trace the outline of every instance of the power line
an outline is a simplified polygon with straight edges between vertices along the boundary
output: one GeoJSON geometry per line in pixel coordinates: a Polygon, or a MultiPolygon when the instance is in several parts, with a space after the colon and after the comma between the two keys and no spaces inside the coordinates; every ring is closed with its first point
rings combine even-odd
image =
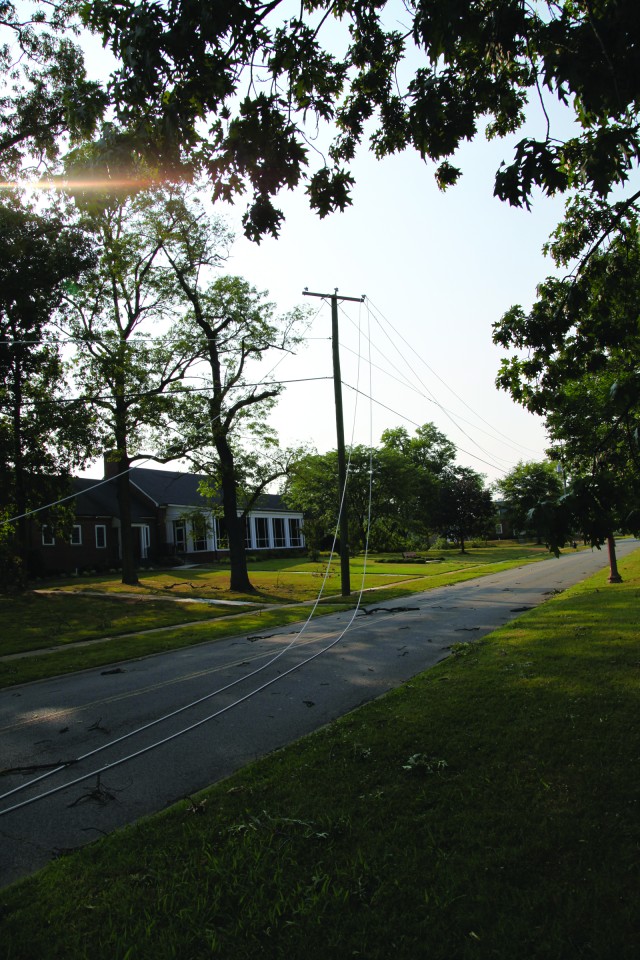
{"type": "MultiPolygon", "coordinates": [[[[371,397],[344,381],[343,382],[344,386],[356,393],[361,393],[369,398],[372,402],[394,414],[394,415],[416,427],[423,426],[411,418],[397,411],[373,397],[371,397]]],[[[456,449],[468,456],[496,470],[501,473],[506,473],[507,471],[496,464],[485,460],[470,452],[456,445],[456,449]]]]}
{"type": "MultiPolygon", "coordinates": [[[[473,443],[487,456],[494,456],[487,450],[465,430],[460,425],[455,419],[452,414],[445,409],[436,398],[406,359],[398,348],[397,345],[379,323],[380,328],[394,348],[406,364],[423,388],[431,394],[436,404],[449,419],[459,431],[473,443]]],[[[420,359],[421,359],[416,350],[409,345],[413,353],[420,359]]],[[[487,462],[481,460],[481,458],[476,458],[483,462],[487,462]]]]}
{"type": "MultiPolygon", "coordinates": [[[[368,300],[374,310],[378,313],[381,319],[385,321],[396,335],[408,346],[415,355],[425,366],[471,413],[497,433],[501,437],[509,442],[514,442],[513,439],[508,437],[497,428],[482,417],[460,396],[453,389],[424,359],[421,355],[391,323],[377,306],[368,300]]],[[[538,453],[531,448],[521,444],[519,444],[515,441],[516,445],[522,449],[535,453],[538,453]]]]}
{"type": "MultiPolygon", "coordinates": [[[[91,486],[45,505],[25,512],[14,517],[0,521],[0,526],[3,526],[62,504],[78,497],[106,484],[110,483],[117,478],[117,475],[97,482],[91,486]]],[[[126,474],[140,466],[140,463],[148,462],[152,462],[151,458],[147,457],[139,461],[135,466],[131,466],[125,470],[119,471],[119,475],[126,474]]]]}
{"type": "MultiPolygon", "coordinates": [[[[402,386],[413,392],[428,402],[437,406],[442,410],[452,415],[452,412],[432,398],[428,396],[415,386],[409,382],[394,376],[386,369],[378,365],[371,363],[371,367],[378,370],[402,386]]],[[[454,414],[458,419],[472,427],[476,430],[485,434],[492,439],[497,440],[496,436],[481,428],[457,414],[454,414]]],[[[342,345],[343,349],[357,356],[357,352],[342,343],[342,345]]],[[[496,458],[509,462],[505,458],[496,456],[496,458]]],[[[516,448],[512,446],[511,449],[517,452],[516,448]]]]}
{"type": "MultiPolygon", "coordinates": [[[[30,805],[108,771],[168,743],[218,717],[254,696],[258,693],[326,653],[340,642],[352,625],[361,605],[365,582],[368,553],[368,534],[370,527],[372,495],[372,469],[370,471],[367,536],[361,584],[358,599],[350,621],[334,640],[316,653],[212,714],[148,746],[72,780],[25,800],[18,802],[0,811],[0,816],[30,805]]],[[[341,518],[340,514],[345,505],[346,481],[341,496],[339,513],[335,529],[332,547],[320,590],[306,622],[290,642],[275,656],[256,670],[206,695],[128,733],[81,756],[65,762],[34,779],[11,790],[0,796],[0,800],[4,800],[37,784],[50,777],[62,772],[70,767],[102,752],[164,721],[174,717],[255,676],[271,665],[296,645],[315,613],[325,588],[333,557],[341,518]]],[[[355,429],[355,410],[352,428],[352,441],[355,429]]]]}
{"type": "MultiPolygon", "coordinates": [[[[283,380],[264,380],[251,383],[234,384],[226,389],[247,389],[265,386],[278,386],[290,384],[328,380],[333,379],[329,376],[294,378],[283,380]]],[[[53,405],[58,404],[72,404],[98,402],[113,402],[113,396],[91,395],[84,395],[71,398],[44,398],[40,403],[53,405]]],[[[158,395],[167,398],[172,398],[181,394],[204,393],[210,392],[216,388],[212,385],[199,387],[185,387],[170,390],[158,395]]],[[[125,394],[124,400],[134,400],[147,399],[150,394],[145,392],[137,393],[132,392],[125,394]]]]}

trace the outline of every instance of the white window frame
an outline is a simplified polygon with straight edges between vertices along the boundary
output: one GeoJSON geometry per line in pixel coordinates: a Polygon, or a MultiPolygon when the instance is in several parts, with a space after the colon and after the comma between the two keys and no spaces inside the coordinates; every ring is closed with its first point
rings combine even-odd
{"type": "Polygon", "coordinates": [[[209,531],[206,517],[198,516],[191,519],[191,531],[193,547],[193,552],[207,552],[209,549],[209,531]],[[204,543],[204,546],[197,546],[196,543],[204,543]],[[202,528],[200,530],[200,524],[202,524],[202,528]]]}
{"type": "Polygon", "coordinates": [[[82,546],[83,543],[82,528],[81,524],[73,524],[71,534],[69,540],[70,546],[82,546]],[[77,539],[74,538],[77,532],[77,539]]]}
{"type": "Polygon", "coordinates": [[[188,552],[188,543],[187,524],[184,519],[173,520],[173,529],[174,543],[176,550],[183,552],[188,552]],[[177,535],[180,531],[180,536],[177,535]]]}
{"type": "Polygon", "coordinates": [[[96,549],[107,549],[107,528],[105,524],[95,524],[95,543],[96,549]],[[99,531],[102,531],[102,543],[99,542],[99,531]]]}
{"type": "Polygon", "coordinates": [[[55,546],[55,536],[52,531],[52,528],[46,524],[41,527],[41,541],[43,546],[55,546]]]}
{"type": "Polygon", "coordinates": [[[256,549],[269,549],[271,545],[269,517],[255,517],[255,537],[256,549]],[[264,535],[259,531],[264,530],[264,535]]]}
{"type": "Polygon", "coordinates": [[[229,550],[229,539],[224,518],[215,518],[214,523],[215,549],[220,550],[229,550]]]}
{"type": "Polygon", "coordinates": [[[244,527],[245,549],[253,549],[253,545],[254,541],[253,532],[252,518],[247,515],[244,519],[244,527]]]}
{"type": "Polygon", "coordinates": [[[286,519],[283,517],[274,517],[272,520],[273,544],[274,548],[283,548],[287,546],[287,528],[286,519]],[[278,533],[278,529],[282,532],[278,533]]]}
{"type": "Polygon", "coordinates": [[[288,517],[289,537],[289,543],[290,547],[303,546],[302,520],[300,518],[292,517],[288,517]]]}

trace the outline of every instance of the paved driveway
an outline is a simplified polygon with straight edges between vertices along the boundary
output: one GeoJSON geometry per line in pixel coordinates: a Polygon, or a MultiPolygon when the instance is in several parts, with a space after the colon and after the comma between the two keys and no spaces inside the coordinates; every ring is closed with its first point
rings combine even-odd
{"type": "MultiPolygon", "coordinates": [[[[605,553],[587,551],[533,564],[364,609],[351,622],[351,612],[320,618],[300,634],[291,627],[264,636],[238,637],[0,692],[0,794],[0,885],[7,884],[40,868],[59,853],[82,845],[145,814],[154,813],[394,687],[446,657],[453,643],[483,636],[556,592],[603,568],[605,553]],[[57,791],[36,802],[10,809],[49,791],[57,791]]],[[[619,544],[621,557],[638,546],[633,541],[619,544]]]]}

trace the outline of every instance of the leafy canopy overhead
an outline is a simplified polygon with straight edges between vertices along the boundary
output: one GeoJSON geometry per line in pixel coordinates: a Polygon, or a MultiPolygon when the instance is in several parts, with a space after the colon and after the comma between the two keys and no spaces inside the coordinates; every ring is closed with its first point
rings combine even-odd
{"type": "Polygon", "coordinates": [[[25,162],[49,165],[57,159],[63,136],[71,146],[92,135],[108,101],[107,94],[98,83],[87,79],[82,49],[73,39],[73,14],[78,3],[38,3],[28,0],[15,3],[0,0],[0,171],[2,178],[13,178],[20,175],[25,162]]]}
{"type": "Polygon", "coordinates": [[[575,134],[560,140],[548,122],[543,139],[521,138],[511,162],[502,166],[496,175],[495,194],[513,204],[528,206],[537,187],[547,194],[570,191],[606,198],[614,187],[626,184],[640,153],[637,113],[640,96],[640,31],[636,0],[531,0],[408,0],[403,4],[378,0],[304,0],[295,7],[281,0],[236,0],[232,3],[92,0],[81,7],[85,25],[102,36],[120,62],[109,88],[118,120],[134,143],[167,170],[201,168],[212,178],[215,196],[230,199],[249,190],[253,196],[244,221],[246,234],[257,241],[266,233],[277,235],[284,215],[272,203],[279,190],[305,183],[311,207],[321,216],[348,206],[354,181],[350,165],[364,140],[378,158],[411,148],[436,165],[436,178],[442,189],[456,182],[461,172],[451,161],[461,143],[486,127],[487,137],[504,136],[522,128],[527,102],[536,101],[547,117],[546,105],[555,99],[569,106],[576,121],[575,134]],[[324,156],[315,144],[319,132],[329,137],[324,156]]]}

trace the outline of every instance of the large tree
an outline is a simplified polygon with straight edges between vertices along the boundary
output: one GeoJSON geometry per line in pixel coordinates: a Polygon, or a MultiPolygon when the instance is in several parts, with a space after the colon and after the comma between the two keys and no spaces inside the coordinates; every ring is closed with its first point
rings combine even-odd
{"type": "Polygon", "coordinates": [[[243,278],[222,275],[207,284],[200,281],[198,265],[184,257],[183,237],[178,245],[173,234],[168,255],[191,308],[180,326],[184,343],[201,361],[200,368],[194,368],[192,378],[202,392],[194,395],[188,408],[188,417],[175,421],[179,434],[190,448],[190,459],[211,478],[210,491],[220,494],[231,563],[230,589],[240,592],[253,592],[246,563],[244,518],[260,493],[287,470],[287,455],[274,447],[273,456],[259,457],[247,447],[247,442],[262,448],[274,441],[264,421],[281,391],[280,385],[268,379],[262,383],[251,383],[247,373],[270,349],[291,349],[296,340],[293,328],[303,314],[297,311],[282,320],[275,317],[273,305],[243,278]]]}
{"type": "MultiPolygon", "coordinates": [[[[640,461],[638,451],[638,430],[640,422],[640,383],[637,369],[640,346],[638,307],[640,300],[640,248],[637,225],[632,222],[613,243],[593,253],[578,277],[567,279],[550,278],[539,287],[537,300],[528,313],[519,306],[510,309],[494,329],[495,342],[514,352],[503,361],[497,384],[528,409],[544,416],[556,456],[573,482],[559,509],[546,514],[550,522],[550,541],[555,550],[569,527],[566,522],[567,510],[594,545],[609,542],[613,580],[617,579],[613,546],[614,529],[635,527],[639,501],[640,461]]],[[[555,256],[563,263],[561,250],[555,256]]]]}
{"type": "Polygon", "coordinates": [[[465,542],[471,536],[485,534],[490,523],[496,514],[489,489],[485,489],[483,476],[470,468],[456,466],[445,469],[439,479],[438,510],[438,521],[441,532],[458,543],[461,553],[465,553],[465,542]]]}
{"type": "Polygon", "coordinates": [[[393,505],[401,539],[408,547],[428,543],[430,534],[434,532],[438,498],[439,480],[445,470],[454,464],[456,456],[456,446],[430,422],[417,428],[413,436],[403,427],[388,429],[382,433],[380,456],[384,458],[401,457],[402,473],[408,482],[400,485],[392,474],[389,485],[388,502],[393,505]]]}
{"type": "MultiPolygon", "coordinates": [[[[528,207],[536,190],[608,198],[613,187],[625,185],[640,153],[637,113],[640,96],[639,29],[635,0],[455,0],[413,0],[402,5],[381,0],[303,0],[294,11],[282,0],[247,0],[213,5],[207,0],[163,4],[137,0],[95,0],[83,7],[85,22],[102,36],[120,62],[110,89],[119,122],[136,143],[168,168],[196,164],[210,174],[216,196],[231,198],[248,190],[254,195],[244,221],[247,234],[257,240],[266,232],[277,234],[283,215],[272,203],[279,190],[305,182],[311,205],[321,216],[350,204],[351,164],[363,140],[379,158],[411,147],[435,166],[436,179],[443,188],[455,182],[460,172],[451,161],[460,145],[483,129],[488,137],[511,135],[523,126],[527,104],[540,106],[547,133],[542,139],[523,137],[516,145],[513,161],[497,171],[495,189],[500,198],[528,207]],[[565,104],[575,125],[568,137],[551,128],[549,101],[565,104]],[[310,145],[317,126],[326,126],[330,144],[322,155],[310,145]]],[[[637,204],[638,193],[615,198],[623,207],[637,204]]]]}
{"type": "MultiPolygon", "coordinates": [[[[388,474],[378,457],[378,452],[363,445],[355,445],[347,453],[347,502],[349,537],[349,548],[351,552],[363,549],[368,542],[371,548],[379,549],[388,545],[389,526],[388,493],[388,474]]],[[[325,545],[336,535],[342,495],[339,484],[338,453],[334,450],[323,454],[309,453],[295,464],[288,478],[285,493],[286,500],[293,507],[305,512],[305,540],[314,549],[325,545]]]]}
{"type": "Polygon", "coordinates": [[[77,280],[92,265],[93,257],[87,237],[51,214],[46,217],[15,202],[0,204],[0,500],[5,516],[17,516],[15,531],[16,553],[24,575],[28,552],[28,511],[38,509],[67,492],[65,484],[71,469],[85,461],[91,449],[91,421],[81,403],[73,403],[66,388],[66,375],[60,347],[51,327],[51,318],[63,299],[66,285],[77,280]]]}
{"type": "MultiPolygon", "coordinates": [[[[369,548],[381,550],[428,546],[430,533],[436,529],[439,479],[455,458],[455,446],[429,422],[417,429],[413,437],[402,427],[383,431],[380,446],[371,449],[358,444],[349,451],[348,460],[347,496],[350,545],[353,549],[362,549],[368,542],[369,548]]],[[[294,465],[286,487],[286,496],[291,505],[304,510],[307,541],[318,546],[335,532],[341,496],[338,484],[337,451],[330,451],[324,454],[309,454],[294,465]]]]}
{"type": "MultiPolygon", "coordinates": [[[[69,291],[66,301],[66,328],[77,343],[76,380],[87,404],[99,411],[105,443],[116,466],[116,482],[120,516],[120,538],[123,584],[137,583],[135,538],[132,525],[129,471],[134,461],[153,457],[152,436],[168,432],[180,398],[173,388],[181,380],[194,355],[187,344],[169,328],[180,306],[180,296],[158,238],[158,221],[165,213],[165,195],[162,190],[143,192],[132,197],[106,197],[100,202],[84,206],[82,221],[98,252],[98,264],[81,285],[69,291]]],[[[173,456],[178,456],[184,449],[177,445],[173,456]]]]}
{"type": "Polygon", "coordinates": [[[302,308],[277,318],[274,305],[245,279],[232,276],[215,276],[213,271],[224,259],[224,240],[229,237],[222,221],[210,215],[194,196],[181,190],[173,190],[166,204],[164,218],[157,221],[157,239],[171,268],[176,286],[187,307],[180,326],[182,342],[201,362],[192,375],[199,378],[200,394],[193,393],[187,419],[178,420],[179,432],[203,466],[203,450],[215,451],[215,476],[220,490],[231,563],[231,589],[241,592],[253,592],[246,564],[243,514],[246,510],[247,496],[238,497],[242,479],[247,473],[248,460],[238,440],[238,433],[253,434],[255,438],[264,438],[265,418],[283,388],[268,376],[255,385],[247,375],[267,353],[274,350],[291,351],[299,341],[299,329],[308,312],[302,308]]]}
{"type": "MultiPolygon", "coordinates": [[[[556,465],[548,461],[541,462],[520,462],[495,484],[503,499],[507,517],[516,532],[525,532],[533,530],[540,544],[544,531],[540,528],[536,528],[531,518],[531,512],[538,504],[561,496],[563,484],[556,465]]],[[[559,465],[561,470],[565,468],[559,465]]]]}

